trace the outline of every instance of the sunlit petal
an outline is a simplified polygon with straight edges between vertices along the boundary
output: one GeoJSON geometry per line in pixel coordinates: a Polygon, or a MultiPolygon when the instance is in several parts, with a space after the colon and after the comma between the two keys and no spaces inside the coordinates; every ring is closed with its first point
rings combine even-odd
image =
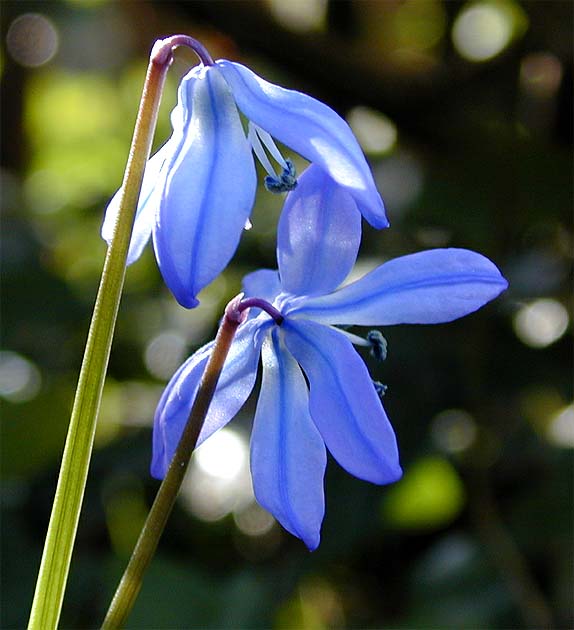
{"type": "Polygon", "coordinates": [[[236,106],[228,86],[216,67],[197,67],[183,81],[180,89],[181,101],[188,108],[180,143],[175,149],[167,167],[168,173],[153,234],[157,260],[165,281],[180,304],[190,308],[198,304],[196,297],[199,291],[217,277],[226,266],[236,250],[244,226],[253,206],[256,184],[256,175],[250,147],[246,139],[236,106]]]}
{"type": "Polygon", "coordinates": [[[261,269],[244,276],[242,283],[242,288],[246,298],[253,297],[257,297],[265,300],[271,303],[281,291],[281,286],[278,271],[269,269],[261,269]]]}
{"type": "MultiPolygon", "coordinates": [[[[165,165],[173,146],[173,142],[168,142],[153,155],[149,160],[146,166],[142,183],[127,260],[128,265],[137,260],[150,239],[160,198],[162,177],[165,177],[165,165]]],[[[121,188],[112,198],[107,207],[101,231],[101,236],[110,245],[118,214],[121,195],[121,188]]]]}
{"type": "Polygon", "coordinates": [[[383,203],[374,183],[371,172],[360,147],[348,124],[331,108],[310,96],[274,85],[262,79],[247,68],[237,63],[220,59],[217,64],[231,88],[238,106],[245,116],[276,139],[307,159],[318,164],[340,185],[346,187],[356,202],[361,213],[376,228],[388,227],[383,203]]]}
{"type": "MultiPolygon", "coordinates": [[[[154,419],[153,454],[151,473],[155,478],[163,478],[168,468],[188,418],[206,365],[214,344],[211,342],[199,350],[183,364],[169,382],[159,402],[154,419]]],[[[239,328],[226,359],[214,396],[198,440],[198,445],[233,418],[246,401],[255,383],[261,345],[263,338],[256,335],[259,327],[255,322],[249,321],[239,328]]]]}
{"type": "Polygon", "coordinates": [[[328,449],[341,466],[356,477],[380,484],[396,481],[402,474],[399,462],[395,435],[371,380],[368,370],[348,339],[333,329],[308,321],[288,321],[284,323],[286,345],[305,371],[310,387],[310,409],[313,420],[320,432],[328,449]]]}
{"type": "Polygon", "coordinates": [[[484,256],[468,250],[451,248],[424,251],[388,261],[359,280],[329,295],[310,298],[299,303],[292,311],[291,316],[310,318],[315,321],[332,324],[387,325],[407,323],[416,324],[427,324],[448,322],[473,312],[496,297],[507,288],[507,283],[496,266],[484,256]]]}
{"type": "Polygon", "coordinates": [[[299,295],[312,294],[323,294],[334,290],[346,277],[355,263],[361,239],[361,216],[352,197],[318,166],[312,165],[301,175],[297,188],[288,195],[278,224],[277,255],[283,290],[299,295]]]}
{"type": "Polygon", "coordinates": [[[307,385],[298,364],[285,349],[279,338],[279,332],[277,328],[266,340],[262,349],[263,379],[254,422],[251,444],[251,468],[255,495],[259,503],[272,514],[288,531],[302,539],[310,550],[314,550],[320,543],[320,530],[324,512],[323,478],[326,465],[326,450],[322,439],[310,416],[307,385]]]}

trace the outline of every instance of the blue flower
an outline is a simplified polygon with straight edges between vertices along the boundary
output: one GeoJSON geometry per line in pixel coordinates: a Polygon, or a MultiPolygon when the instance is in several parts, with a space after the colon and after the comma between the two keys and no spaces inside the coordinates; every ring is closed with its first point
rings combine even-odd
{"type": "MultiPolygon", "coordinates": [[[[280,325],[265,312],[252,312],[238,330],[200,436],[199,444],[232,419],[244,403],[254,386],[260,355],[264,371],[251,440],[251,468],[255,495],[259,503],[274,515],[287,530],[304,541],[311,550],[318,546],[324,510],[323,482],[327,448],[338,463],[355,477],[380,484],[394,482],[402,475],[395,436],[369,372],[352,344],[365,341],[334,325],[380,326],[407,323],[417,324],[447,322],[473,312],[502,292],[508,285],[494,264],[478,253],[462,249],[440,249],[425,251],[388,261],[360,279],[337,290],[355,263],[361,236],[361,217],[354,199],[318,166],[310,166],[300,178],[298,188],[289,194],[279,223],[277,253],[279,271],[259,270],[244,278],[245,295],[266,299],[283,315],[280,325]]],[[[155,414],[152,475],[163,478],[186,422],[212,345],[208,343],[183,364],[165,389],[155,414]]]]}
{"type": "MultiPolygon", "coordinates": [[[[135,262],[152,234],[157,261],[165,281],[181,305],[190,308],[196,306],[198,292],[218,276],[233,256],[253,206],[256,189],[256,174],[252,149],[268,172],[265,182],[267,189],[276,192],[285,192],[294,188],[297,183],[292,163],[283,157],[274,143],[272,136],[308,160],[321,166],[354,200],[362,214],[376,228],[388,227],[383,203],[374,183],[370,169],[350,128],[344,120],[329,107],[307,95],[268,83],[240,64],[221,60],[212,65],[198,65],[183,78],[179,88],[178,103],[171,115],[173,133],[169,140],[149,161],[145,171],[127,263],[135,262]],[[247,135],[244,130],[238,109],[249,120],[247,135]],[[280,172],[276,173],[269,156],[277,162],[280,172]]],[[[118,211],[120,195],[118,191],[108,206],[102,230],[102,237],[110,243],[118,211]]]]}

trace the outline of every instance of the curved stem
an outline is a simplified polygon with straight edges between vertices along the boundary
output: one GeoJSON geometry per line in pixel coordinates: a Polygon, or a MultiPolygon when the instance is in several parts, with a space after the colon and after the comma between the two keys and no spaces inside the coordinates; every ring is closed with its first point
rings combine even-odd
{"type": "Polygon", "coordinates": [[[125,274],[126,259],[144,170],[149,154],[155,129],[164,81],[170,60],[162,62],[152,58],[149,64],[122,188],[123,192],[113,238],[107,253],[91,322],[72,412],[54,501],[28,626],[30,630],[51,630],[57,627],[67,580],[91,455],[96,424],[125,274]]]}
{"type": "Polygon", "coordinates": [[[234,307],[239,315],[250,308],[258,308],[268,313],[273,319],[277,325],[281,325],[283,323],[284,319],[283,315],[267,301],[260,298],[253,297],[251,298],[247,298],[240,301],[234,307]]]}
{"type": "Polygon", "coordinates": [[[241,295],[229,303],[217,334],[212,352],[205,368],[195,400],[178,446],[165,477],[162,482],[135,547],[102,625],[102,630],[108,630],[121,628],[129,616],[141,587],[144,574],[152,559],[186,473],[191,455],[195,447],[212,399],[226,358],[237,329],[247,314],[235,315],[241,295]]]}
{"type": "Polygon", "coordinates": [[[205,47],[199,41],[192,37],[186,35],[178,34],[162,40],[158,40],[152,51],[151,59],[163,64],[171,61],[173,49],[178,46],[186,46],[192,49],[196,54],[204,65],[209,66],[214,65],[214,61],[205,47]]]}

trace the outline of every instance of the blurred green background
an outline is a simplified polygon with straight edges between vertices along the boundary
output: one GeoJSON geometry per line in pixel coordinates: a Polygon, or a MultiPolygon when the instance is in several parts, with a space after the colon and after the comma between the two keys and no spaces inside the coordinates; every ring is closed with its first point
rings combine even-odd
{"type": "MultiPolygon", "coordinates": [[[[271,81],[313,94],[347,118],[368,154],[393,227],[379,234],[366,225],[357,272],[363,272],[391,257],[437,246],[469,247],[494,259],[511,283],[508,292],[480,312],[449,325],[388,327],[389,357],[381,366],[365,356],[374,378],[389,386],[384,402],[398,437],[406,476],[392,487],[377,487],[352,478],[330,460],[326,481],[327,510],[320,549],[312,554],[253,503],[248,472],[248,443],[254,396],[228,429],[213,437],[197,455],[129,623],[129,628],[572,628],[572,450],[574,443],[572,376],[572,32],[573,5],[569,2],[398,0],[350,1],[308,0],[145,2],[70,0],[35,2],[3,1],[2,10],[2,349],[0,356],[2,507],[2,628],[23,628],[27,621],[77,375],[106,247],[98,235],[106,202],[121,182],[149,51],[155,38],[181,32],[200,38],[215,57],[242,61],[271,81]]],[[[275,267],[275,228],[282,200],[260,188],[252,222],[229,269],[202,294],[202,306],[191,312],[179,307],[162,284],[150,249],[128,272],[62,620],[61,628],[92,628],[100,623],[158,485],[149,475],[152,415],[163,385],[184,358],[213,335],[225,302],[239,291],[241,276],[259,267],[275,267]]],[[[178,50],[166,87],[155,146],[167,139],[178,80],[196,60],[188,50],[178,50]]]]}

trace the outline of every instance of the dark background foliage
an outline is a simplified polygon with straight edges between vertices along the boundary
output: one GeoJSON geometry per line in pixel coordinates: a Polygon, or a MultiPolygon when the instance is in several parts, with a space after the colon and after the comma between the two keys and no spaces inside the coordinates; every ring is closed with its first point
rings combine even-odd
{"type": "MultiPolygon", "coordinates": [[[[321,547],[312,554],[250,503],[244,458],[254,401],[250,402],[216,449],[190,470],[190,482],[173,514],[130,621],[130,628],[572,628],[572,450],[574,439],[571,373],[572,148],[572,3],[480,0],[474,4],[436,0],[130,2],[65,0],[2,2],[2,352],[0,356],[0,395],[2,399],[2,629],[26,626],[84,342],[105,250],[98,233],[105,204],[121,181],[149,49],[156,38],[182,31],[203,40],[214,56],[240,60],[271,81],[313,94],[347,117],[366,147],[393,226],[380,234],[365,225],[359,268],[365,271],[385,259],[434,246],[469,247],[493,258],[511,283],[507,294],[481,311],[451,325],[388,328],[389,358],[380,366],[365,356],[374,377],[389,386],[384,403],[398,435],[406,477],[392,487],[376,487],[350,477],[330,460],[326,482],[327,511],[321,547]]],[[[164,383],[182,359],[212,336],[225,302],[238,292],[242,275],[259,267],[274,267],[275,228],[281,201],[260,189],[251,229],[225,274],[204,292],[201,306],[190,313],[178,307],[162,285],[151,252],[129,269],[61,624],[63,628],[89,628],[100,623],[157,486],[148,474],[153,410],[164,383]]],[[[166,139],[178,79],[195,61],[191,52],[179,50],[167,84],[156,143],[166,139]]]]}

